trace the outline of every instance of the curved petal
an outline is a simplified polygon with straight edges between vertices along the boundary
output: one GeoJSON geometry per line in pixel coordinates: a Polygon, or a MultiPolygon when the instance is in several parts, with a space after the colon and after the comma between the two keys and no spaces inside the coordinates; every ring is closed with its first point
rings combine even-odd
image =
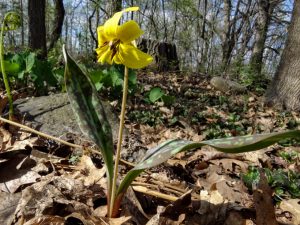
{"type": "Polygon", "coordinates": [[[108,62],[106,63],[112,64],[112,56],[113,52],[110,49],[108,45],[106,46],[101,48],[97,48],[96,50],[98,57],[98,62],[103,63],[108,62]]]}
{"type": "Polygon", "coordinates": [[[97,31],[98,43],[98,47],[99,47],[103,46],[106,42],[110,42],[109,41],[105,34],[104,30],[104,26],[99,26],[98,28],[97,26],[97,31]]]}
{"type": "Polygon", "coordinates": [[[139,10],[139,7],[130,7],[114,14],[113,17],[107,20],[104,25],[104,28],[106,36],[110,39],[115,39],[117,36],[117,32],[118,26],[120,19],[122,16],[124,12],[135,11],[139,10]]]}
{"type": "Polygon", "coordinates": [[[121,40],[124,43],[128,43],[136,39],[141,36],[144,32],[141,30],[139,26],[135,21],[131,20],[125,23],[120,26],[118,26],[117,33],[117,38],[121,40]]]}
{"type": "Polygon", "coordinates": [[[153,60],[153,58],[149,55],[141,51],[132,45],[130,44],[122,44],[122,42],[119,46],[119,48],[118,52],[116,56],[118,61],[122,62],[122,64],[123,64],[129,68],[135,69],[139,69],[145,67],[150,64],[153,60]]]}
{"type": "Polygon", "coordinates": [[[96,48],[96,50],[95,50],[99,58],[100,57],[105,53],[105,52],[110,50],[109,47],[109,45],[106,45],[96,48]]]}

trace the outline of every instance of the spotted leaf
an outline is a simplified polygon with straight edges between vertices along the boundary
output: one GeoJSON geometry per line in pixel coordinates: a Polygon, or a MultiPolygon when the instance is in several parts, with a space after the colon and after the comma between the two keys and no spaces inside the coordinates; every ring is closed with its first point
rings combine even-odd
{"type": "Polygon", "coordinates": [[[300,137],[300,130],[295,130],[293,131],[287,131],[275,133],[265,134],[261,134],[246,136],[225,138],[221,139],[217,139],[199,142],[195,142],[186,140],[169,140],[163,143],[152,149],[148,150],[146,154],[142,160],[130,171],[126,175],[122,181],[119,187],[117,194],[120,195],[124,194],[124,193],[133,180],[144,170],[158,165],[162,163],[177,153],[188,150],[196,149],[206,145],[210,146],[214,148],[219,151],[227,153],[239,153],[253,151],[261,149],[269,146],[283,139],[288,138],[295,138],[300,137]]]}
{"type": "Polygon", "coordinates": [[[98,145],[102,154],[104,160],[108,171],[109,180],[111,180],[113,171],[113,144],[111,127],[108,121],[102,104],[95,87],[88,76],[83,72],[72,58],[68,53],[64,45],[63,50],[65,62],[65,79],[66,89],[70,100],[71,106],[73,110],[78,124],[83,133],[98,145]]]}

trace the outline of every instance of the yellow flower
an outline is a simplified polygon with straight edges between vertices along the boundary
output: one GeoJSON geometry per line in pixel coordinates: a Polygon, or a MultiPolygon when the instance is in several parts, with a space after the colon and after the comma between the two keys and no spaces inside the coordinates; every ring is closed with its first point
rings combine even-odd
{"type": "Polygon", "coordinates": [[[140,8],[137,7],[131,7],[119,12],[115,13],[113,17],[106,21],[104,25],[97,28],[98,40],[98,47],[96,50],[98,57],[98,62],[102,63],[106,62],[110,64],[114,63],[126,65],[129,68],[137,69],[142,68],[146,66],[152,62],[153,58],[149,55],[141,51],[135,47],[134,40],[141,36],[143,32],[135,21],[131,20],[121,25],[118,25],[121,17],[124,12],[136,11],[140,8]]]}

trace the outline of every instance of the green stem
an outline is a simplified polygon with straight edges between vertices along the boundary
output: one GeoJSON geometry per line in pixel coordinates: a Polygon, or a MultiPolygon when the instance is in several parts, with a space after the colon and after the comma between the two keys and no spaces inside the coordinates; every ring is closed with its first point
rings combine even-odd
{"type": "Polygon", "coordinates": [[[110,198],[109,211],[109,217],[116,216],[116,214],[112,212],[117,210],[113,208],[115,207],[114,206],[116,195],[117,182],[118,168],[120,157],[122,142],[123,130],[124,126],[124,122],[126,106],[128,87],[128,69],[125,65],[124,76],[123,92],[122,105],[120,117],[119,133],[118,136],[117,150],[115,158],[114,175],[113,174],[112,189],[110,198]]]}
{"type": "Polygon", "coordinates": [[[4,55],[3,57],[4,52],[3,41],[4,37],[4,33],[5,25],[4,23],[5,19],[4,19],[2,24],[0,38],[0,57],[1,71],[3,76],[3,80],[5,85],[5,87],[7,94],[9,105],[9,119],[12,120],[13,114],[13,101],[10,89],[8,78],[5,71],[4,60],[4,55]]]}

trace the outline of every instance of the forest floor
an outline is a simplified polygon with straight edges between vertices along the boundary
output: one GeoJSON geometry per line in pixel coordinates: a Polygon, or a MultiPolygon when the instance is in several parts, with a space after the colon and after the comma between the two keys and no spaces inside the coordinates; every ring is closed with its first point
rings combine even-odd
{"type": "MultiPolygon", "coordinates": [[[[225,224],[229,225],[256,224],[300,224],[300,142],[296,140],[284,140],[277,144],[259,151],[240,154],[225,154],[206,146],[189,152],[179,153],[161,165],[145,172],[135,180],[124,201],[120,218],[106,221],[105,172],[98,154],[83,154],[79,151],[6,124],[0,126],[0,143],[2,147],[0,154],[0,202],[0,224],[75,224],[195,224],[208,225],[225,224]]],[[[128,99],[126,122],[128,134],[123,144],[122,156],[125,161],[135,164],[147,150],[166,140],[177,138],[199,141],[230,136],[275,132],[290,129],[297,129],[300,122],[300,112],[281,111],[263,106],[262,89],[250,90],[243,94],[223,93],[212,88],[207,78],[198,74],[185,75],[172,73],[155,74],[149,73],[138,75],[138,85],[141,89],[128,99]],[[155,103],[151,103],[146,93],[154,87],[160,87],[169,100],[158,99],[155,103]]],[[[130,169],[130,165],[122,163],[120,170],[121,176],[130,169]]],[[[120,111],[120,102],[114,101],[116,111],[120,111]]],[[[75,136],[70,136],[69,142],[78,142],[75,136]]]]}

